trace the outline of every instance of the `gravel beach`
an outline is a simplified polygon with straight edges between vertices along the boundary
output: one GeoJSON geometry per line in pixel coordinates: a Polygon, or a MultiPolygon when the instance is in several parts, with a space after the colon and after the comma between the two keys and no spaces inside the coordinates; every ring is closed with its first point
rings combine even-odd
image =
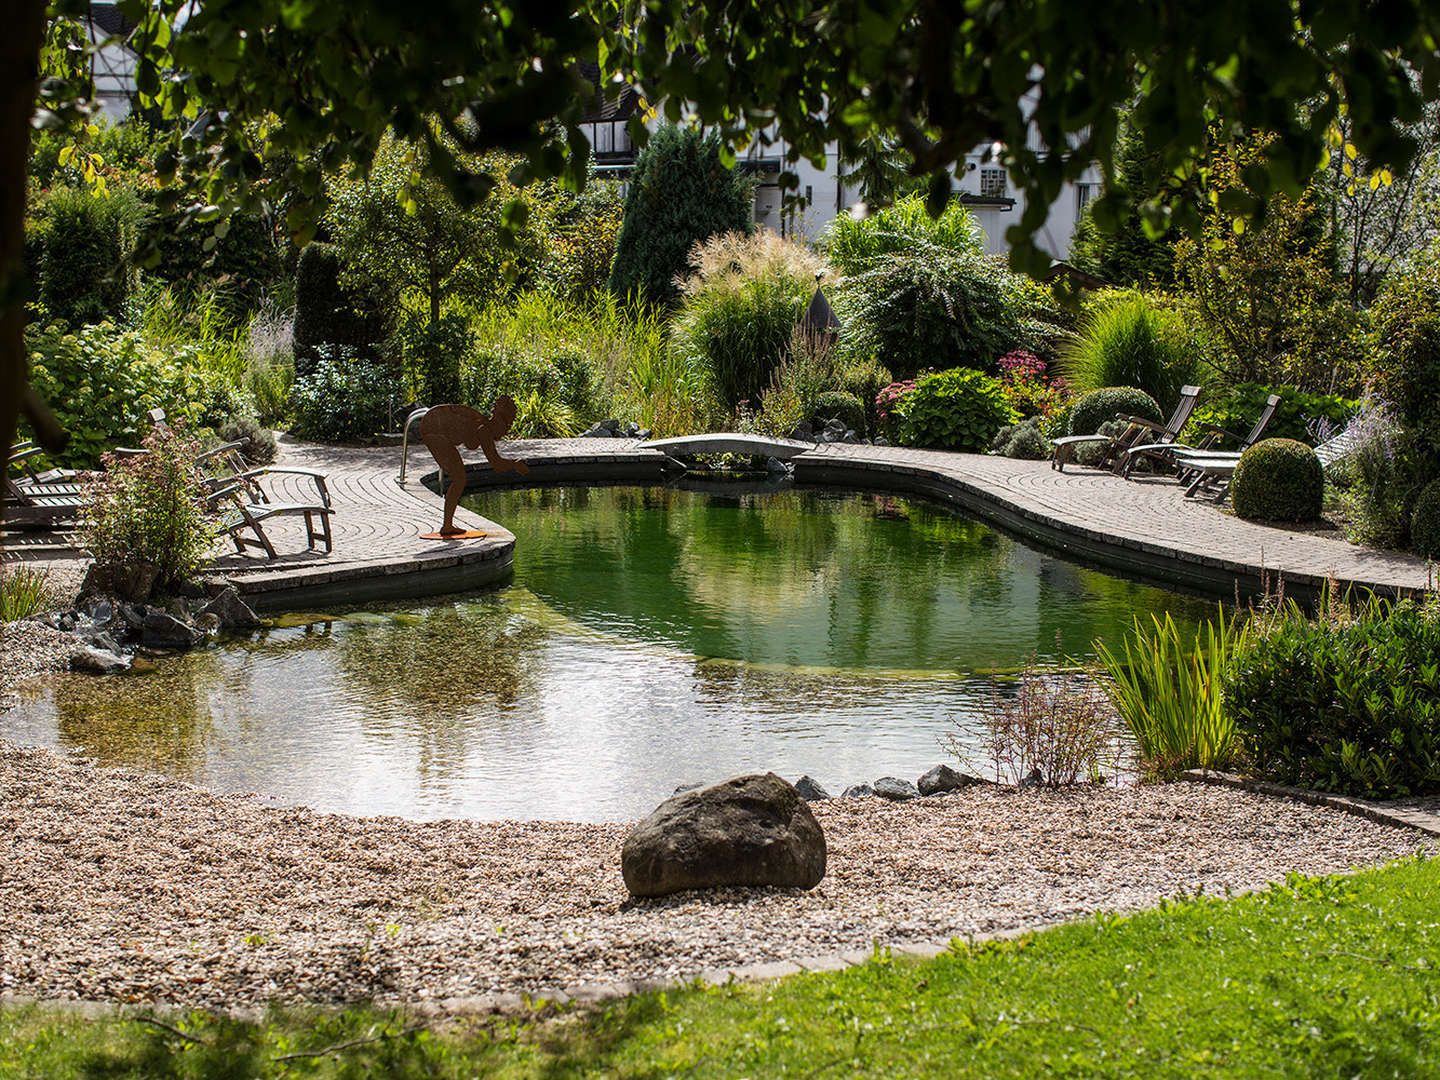
{"type": "Polygon", "coordinates": [[[0,712],[11,707],[14,701],[13,688],[22,682],[44,672],[66,670],[69,665],[69,658],[75,644],[74,638],[31,620],[9,622],[0,622],[0,712]]]}
{"type": "Polygon", "coordinates": [[[113,770],[0,741],[0,994],[199,1006],[253,1006],[273,1001],[401,1003],[508,992],[542,992],[572,984],[692,976],[704,970],[1051,923],[1096,911],[1140,908],[1176,894],[1250,889],[1290,872],[1334,872],[1408,855],[1422,843],[1419,835],[1325,809],[1238,791],[1185,784],[1132,789],[1017,792],[988,787],[902,805],[866,798],[814,804],[829,843],[829,873],[811,892],[739,890],[629,902],[619,876],[619,850],[627,826],[528,822],[417,822],[266,807],[254,798],[221,796],[167,778],[113,770]]]}

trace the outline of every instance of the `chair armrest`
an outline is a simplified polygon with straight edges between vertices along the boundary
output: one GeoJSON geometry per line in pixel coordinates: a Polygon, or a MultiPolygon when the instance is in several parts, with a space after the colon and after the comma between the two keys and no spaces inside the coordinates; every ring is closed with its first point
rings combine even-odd
{"type": "Polygon", "coordinates": [[[231,441],[233,442],[224,443],[201,453],[196,456],[196,461],[205,461],[215,456],[231,450],[235,450],[244,445],[244,441],[231,441]]]}
{"type": "Polygon", "coordinates": [[[12,464],[22,461],[40,454],[43,452],[41,447],[32,444],[28,445],[22,444],[23,448],[12,448],[9,461],[12,464]]]}
{"type": "Polygon", "coordinates": [[[1218,436],[1223,436],[1239,443],[1243,441],[1243,437],[1239,436],[1228,430],[1204,421],[1193,421],[1197,426],[1218,436]]]}
{"type": "Polygon", "coordinates": [[[327,482],[327,474],[318,470],[294,467],[285,467],[265,466],[245,471],[235,478],[242,482],[251,481],[261,476],[270,475],[290,475],[308,477],[313,481],[326,508],[331,505],[327,482]]]}
{"type": "Polygon", "coordinates": [[[1115,419],[1119,421],[1143,427],[1158,433],[1165,433],[1166,429],[1164,426],[1144,418],[1117,413],[1115,419]]]}

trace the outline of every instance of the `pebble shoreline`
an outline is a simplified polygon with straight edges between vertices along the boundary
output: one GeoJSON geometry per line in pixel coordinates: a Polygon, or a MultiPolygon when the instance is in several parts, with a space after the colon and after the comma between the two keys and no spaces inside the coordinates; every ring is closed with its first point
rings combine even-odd
{"type": "Polygon", "coordinates": [[[541,994],[568,986],[693,977],[712,969],[983,934],[1152,905],[1165,896],[1247,890],[1298,872],[1334,873],[1411,854],[1428,842],[1417,833],[1282,799],[1195,784],[1025,792],[988,786],[897,805],[872,797],[812,804],[830,846],[828,875],[814,891],[733,889],[630,901],[619,875],[619,850],[628,825],[531,822],[412,821],[390,817],[362,818],[263,805],[254,797],[218,795],[165,777],[110,769],[0,740],[0,995],[240,1009],[275,1002],[418,1004],[490,994],[541,994]]]}

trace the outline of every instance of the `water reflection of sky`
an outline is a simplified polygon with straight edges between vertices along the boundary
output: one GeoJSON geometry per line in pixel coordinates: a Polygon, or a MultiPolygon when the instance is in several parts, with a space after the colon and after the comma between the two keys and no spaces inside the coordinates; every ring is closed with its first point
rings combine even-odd
{"type": "Polygon", "coordinates": [[[821,497],[793,493],[748,500],[715,500],[687,493],[604,489],[580,493],[517,492],[485,497],[483,513],[512,525],[518,536],[516,585],[481,597],[281,627],[204,652],[160,661],[153,672],[105,679],[69,674],[26,694],[19,709],[0,715],[0,734],[14,740],[76,749],[106,764],[154,769],[229,791],[254,791],[277,801],[355,813],[423,817],[622,819],[643,813],[678,785],[768,768],[792,779],[809,772],[832,789],[887,774],[913,777],[946,757],[939,741],[991,693],[990,669],[1016,667],[1031,652],[1053,658],[1057,630],[1065,653],[1087,653],[1090,639],[1119,632],[1136,612],[1168,609],[1190,621],[1206,606],[1032,552],[975,522],[920,503],[869,496],[821,497]]]}

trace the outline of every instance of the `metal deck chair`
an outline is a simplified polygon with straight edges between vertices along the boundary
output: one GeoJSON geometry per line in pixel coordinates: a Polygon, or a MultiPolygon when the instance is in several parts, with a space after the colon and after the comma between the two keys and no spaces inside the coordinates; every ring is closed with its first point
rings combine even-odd
{"type": "MultiPolygon", "coordinates": [[[[1247,435],[1242,438],[1227,430],[1203,421],[1197,422],[1197,426],[1210,433],[1196,446],[1173,441],[1166,443],[1150,443],[1130,446],[1122,453],[1125,460],[1122,475],[1128,478],[1132,469],[1142,455],[1169,464],[1177,464],[1177,455],[1182,448],[1192,454],[1212,450],[1216,441],[1223,437],[1237,443],[1237,453],[1247,449],[1262,437],[1273,417],[1281,399],[1279,394],[1271,393],[1259,417],[1247,435]]],[[[1189,482],[1188,470],[1180,469],[1181,482],[1189,482]]]]}
{"type": "Polygon", "coordinates": [[[1095,434],[1070,436],[1052,440],[1053,452],[1051,467],[1063,471],[1064,465],[1070,462],[1075,448],[1086,443],[1105,443],[1105,453],[1097,467],[1103,468],[1111,466],[1148,433],[1155,437],[1148,445],[1157,446],[1173,442],[1189,420],[1201,392],[1199,387],[1187,385],[1182,388],[1179,401],[1168,421],[1162,426],[1144,418],[1117,414],[1116,420],[1127,424],[1126,430],[1118,436],[1111,436],[1095,434]]]}

